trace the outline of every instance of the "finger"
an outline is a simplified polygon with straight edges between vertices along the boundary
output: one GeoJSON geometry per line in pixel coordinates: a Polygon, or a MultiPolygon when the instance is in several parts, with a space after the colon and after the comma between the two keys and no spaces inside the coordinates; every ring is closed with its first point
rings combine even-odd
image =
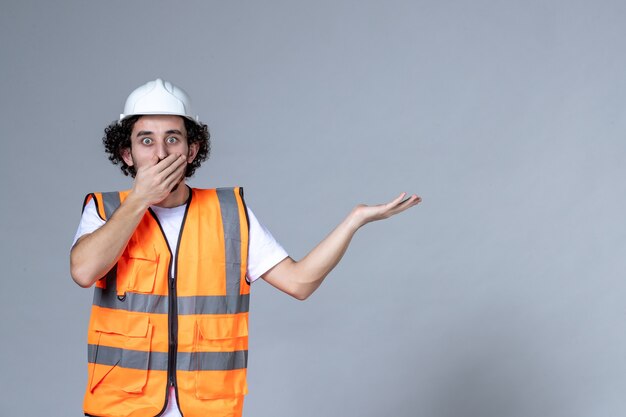
{"type": "Polygon", "coordinates": [[[415,195],[413,195],[406,199],[401,202],[400,205],[406,204],[407,205],[413,205],[417,204],[422,201],[421,197],[418,196],[414,194],[415,195]]]}
{"type": "Polygon", "coordinates": [[[387,209],[389,209],[393,208],[402,203],[403,198],[406,196],[406,193],[404,192],[397,197],[391,201],[386,204],[385,205],[387,209]]]}
{"type": "Polygon", "coordinates": [[[167,186],[167,190],[171,193],[174,189],[182,184],[184,184],[184,179],[183,177],[179,177],[178,179],[174,181],[168,182],[167,186]]]}
{"type": "Polygon", "coordinates": [[[171,192],[178,186],[184,183],[183,177],[182,176],[172,181],[168,181],[166,189],[170,192],[171,192]]]}
{"type": "Polygon", "coordinates": [[[153,167],[157,165],[159,161],[159,159],[157,155],[153,155],[145,166],[142,167],[137,169],[138,173],[140,171],[144,171],[149,168],[153,167]]]}
{"type": "Polygon", "coordinates": [[[166,183],[171,183],[172,181],[176,182],[177,181],[184,176],[184,175],[186,168],[186,163],[184,163],[176,167],[168,176],[164,178],[163,182],[166,183]]]}
{"type": "Polygon", "coordinates": [[[157,164],[157,172],[162,172],[173,164],[179,159],[180,155],[181,154],[175,153],[177,154],[171,154],[166,157],[157,164]]]}
{"type": "Polygon", "coordinates": [[[185,166],[186,159],[183,155],[179,155],[179,157],[173,161],[170,165],[164,168],[160,173],[162,176],[164,181],[166,179],[182,166],[185,166]]]}
{"type": "Polygon", "coordinates": [[[186,170],[186,163],[178,167],[165,178],[163,182],[166,187],[170,189],[174,187],[179,182],[184,179],[184,175],[186,170]]]}
{"type": "Polygon", "coordinates": [[[416,195],[412,195],[412,196],[406,199],[389,211],[391,215],[393,215],[399,213],[408,209],[418,204],[422,201],[421,197],[420,197],[416,195]]]}
{"type": "Polygon", "coordinates": [[[143,176],[141,175],[144,175],[140,173],[142,173],[152,169],[158,164],[159,160],[157,156],[153,155],[144,166],[138,167],[135,164],[137,175],[143,176]]]}
{"type": "Polygon", "coordinates": [[[396,207],[397,208],[406,208],[411,207],[421,202],[421,198],[419,196],[415,195],[411,195],[411,196],[405,199],[399,203],[396,207]]]}

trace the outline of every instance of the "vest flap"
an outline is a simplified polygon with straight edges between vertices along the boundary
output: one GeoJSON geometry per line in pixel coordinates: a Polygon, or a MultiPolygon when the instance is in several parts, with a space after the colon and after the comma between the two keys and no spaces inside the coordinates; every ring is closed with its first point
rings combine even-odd
{"type": "Polygon", "coordinates": [[[135,241],[131,240],[127,246],[126,255],[128,258],[139,259],[155,262],[159,261],[158,260],[158,256],[155,249],[153,245],[140,244],[135,241]]]}
{"type": "Polygon", "coordinates": [[[243,314],[237,314],[239,315],[225,316],[206,316],[198,319],[197,322],[201,338],[210,340],[236,338],[248,336],[248,330],[247,315],[243,314]]]}
{"type": "Polygon", "coordinates": [[[149,323],[149,317],[145,316],[126,316],[123,320],[122,318],[113,320],[108,317],[102,317],[102,315],[96,315],[94,322],[94,330],[106,333],[110,333],[124,335],[130,337],[145,337],[148,335],[149,323]]]}

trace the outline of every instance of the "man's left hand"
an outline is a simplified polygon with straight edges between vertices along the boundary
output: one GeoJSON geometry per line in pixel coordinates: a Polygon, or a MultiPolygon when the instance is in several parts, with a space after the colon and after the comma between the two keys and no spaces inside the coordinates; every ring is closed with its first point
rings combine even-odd
{"type": "Polygon", "coordinates": [[[355,225],[357,228],[374,221],[385,219],[402,212],[418,204],[422,201],[421,197],[415,195],[405,198],[407,193],[401,193],[398,197],[388,203],[369,206],[362,203],[354,208],[351,216],[356,223],[355,225]]]}

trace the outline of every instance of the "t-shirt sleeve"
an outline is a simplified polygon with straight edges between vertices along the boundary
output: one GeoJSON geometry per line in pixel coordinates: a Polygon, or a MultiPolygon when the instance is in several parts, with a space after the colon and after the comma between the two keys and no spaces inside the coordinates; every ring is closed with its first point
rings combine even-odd
{"type": "Polygon", "coordinates": [[[248,269],[247,274],[250,282],[254,282],[266,272],[286,258],[288,254],[285,250],[275,239],[272,235],[257,219],[252,211],[248,207],[249,229],[248,269]]]}
{"type": "Polygon", "coordinates": [[[73,247],[77,240],[84,235],[88,234],[93,232],[106,223],[101,219],[97,212],[97,211],[93,197],[87,204],[84,209],[82,215],[76,234],[73,241],[72,246],[73,247]]]}

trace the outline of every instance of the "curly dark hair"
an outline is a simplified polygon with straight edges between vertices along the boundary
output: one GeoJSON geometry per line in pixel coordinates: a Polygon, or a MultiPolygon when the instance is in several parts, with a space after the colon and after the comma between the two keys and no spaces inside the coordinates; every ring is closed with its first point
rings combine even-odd
{"type": "MultiPolygon", "coordinates": [[[[121,164],[121,169],[125,176],[131,175],[134,179],[136,173],[135,167],[127,165],[124,161],[121,155],[123,150],[131,147],[131,143],[130,138],[134,125],[141,115],[136,115],[123,119],[121,122],[115,121],[105,128],[104,135],[102,140],[109,159],[114,165],[121,164]]],[[[187,134],[187,141],[190,146],[193,143],[199,143],[199,148],[196,156],[193,162],[189,163],[186,168],[185,177],[191,177],[200,166],[210,155],[210,136],[207,124],[197,123],[182,116],[187,134]]]]}

